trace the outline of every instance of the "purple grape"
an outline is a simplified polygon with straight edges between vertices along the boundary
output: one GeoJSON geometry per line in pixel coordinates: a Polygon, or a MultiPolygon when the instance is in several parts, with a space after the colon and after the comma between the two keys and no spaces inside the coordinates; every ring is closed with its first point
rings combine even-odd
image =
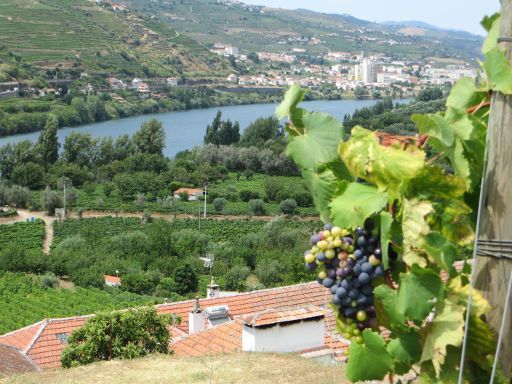
{"type": "Polygon", "coordinates": [[[319,252],[316,257],[317,260],[321,262],[324,262],[326,259],[326,257],[324,253],[323,252],[319,252]]]}
{"type": "Polygon", "coordinates": [[[347,296],[348,297],[346,297],[341,300],[342,306],[346,307],[350,307],[352,300],[351,298],[347,296]]]}
{"type": "Polygon", "coordinates": [[[368,300],[366,296],[360,293],[357,299],[357,304],[361,306],[363,306],[368,303],[367,302],[368,300]]]}
{"type": "Polygon", "coordinates": [[[348,291],[348,296],[353,299],[355,299],[359,296],[359,292],[358,289],[354,288],[351,288],[349,292],[348,291]]]}
{"type": "Polygon", "coordinates": [[[362,264],[361,268],[363,272],[368,273],[372,272],[373,271],[373,267],[370,263],[366,262],[362,264]]]}
{"type": "Polygon", "coordinates": [[[353,267],[353,274],[357,276],[358,275],[362,272],[362,270],[361,265],[357,264],[353,267]]]}
{"type": "Polygon", "coordinates": [[[352,288],[352,285],[349,280],[346,279],[342,281],[340,285],[342,287],[348,291],[349,290],[352,288]]]}
{"type": "Polygon", "coordinates": [[[348,243],[346,244],[352,245],[353,243],[353,239],[350,237],[343,237],[342,239],[343,243],[348,243]]]}
{"type": "Polygon", "coordinates": [[[347,293],[347,291],[346,289],[342,287],[338,287],[336,290],[336,295],[341,298],[346,297],[347,293]]]}
{"type": "Polygon", "coordinates": [[[337,268],[336,271],[336,276],[340,277],[344,276],[344,272],[343,274],[344,268],[337,268]]]}
{"type": "Polygon", "coordinates": [[[335,280],[336,278],[336,270],[334,269],[329,269],[327,272],[327,276],[332,279],[335,280]]]}
{"type": "Polygon", "coordinates": [[[360,289],[361,292],[366,295],[369,295],[373,293],[373,287],[370,285],[363,285],[360,289]]]}
{"type": "Polygon", "coordinates": [[[363,247],[366,246],[367,241],[365,237],[364,236],[360,236],[357,240],[357,243],[359,247],[363,247]]]}
{"type": "Polygon", "coordinates": [[[337,285],[333,285],[330,290],[331,290],[331,294],[335,295],[333,294],[335,294],[338,287],[337,285]]]}
{"type": "Polygon", "coordinates": [[[305,263],[306,267],[308,270],[309,271],[313,271],[317,268],[317,264],[314,262],[310,263],[305,263]]]}
{"type": "Polygon", "coordinates": [[[360,249],[356,249],[353,254],[354,254],[354,255],[356,259],[361,259],[359,258],[363,257],[363,253],[360,249]]]}
{"type": "Polygon", "coordinates": [[[344,316],[347,318],[354,318],[356,316],[357,310],[354,308],[345,308],[343,312],[344,316]]]}
{"type": "Polygon", "coordinates": [[[316,245],[320,239],[320,235],[316,234],[311,236],[311,243],[312,245],[316,245]]]}
{"type": "Polygon", "coordinates": [[[353,280],[352,278],[352,286],[356,288],[360,288],[363,284],[361,283],[359,279],[354,278],[353,280]]]}
{"type": "Polygon", "coordinates": [[[370,232],[375,228],[375,224],[373,220],[369,218],[365,220],[364,225],[364,229],[369,232],[370,232]]]}
{"type": "Polygon", "coordinates": [[[341,303],[341,301],[339,297],[335,295],[332,298],[332,303],[335,305],[339,306],[341,303]]]}
{"type": "Polygon", "coordinates": [[[329,288],[333,286],[334,282],[334,280],[328,277],[329,278],[324,279],[322,283],[324,287],[329,288]]]}
{"type": "Polygon", "coordinates": [[[366,284],[370,282],[370,277],[367,273],[363,272],[358,276],[359,283],[360,282],[362,284],[366,284]]]}
{"type": "Polygon", "coordinates": [[[326,230],[331,231],[333,227],[333,225],[334,224],[328,223],[324,225],[323,229],[326,230]]]}
{"type": "Polygon", "coordinates": [[[367,327],[365,323],[363,323],[359,322],[357,325],[359,330],[361,330],[361,331],[365,329],[367,327]]]}

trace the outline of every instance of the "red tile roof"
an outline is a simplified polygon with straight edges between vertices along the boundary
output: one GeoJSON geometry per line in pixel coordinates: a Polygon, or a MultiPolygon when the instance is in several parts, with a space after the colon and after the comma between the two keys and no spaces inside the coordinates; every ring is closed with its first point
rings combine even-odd
{"type": "Polygon", "coordinates": [[[180,188],[175,191],[174,190],[174,195],[178,195],[185,192],[190,196],[192,196],[199,193],[202,193],[203,191],[202,189],[188,188],[180,188]]]}
{"type": "Polygon", "coordinates": [[[255,314],[242,317],[242,323],[251,327],[259,327],[279,324],[311,319],[325,318],[326,310],[316,306],[309,306],[307,307],[279,310],[281,309],[272,308],[255,314]]]}
{"type": "MultiPolygon", "coordinates": [[[[177,354],[197,355],[204,352],[205,348],[216,353],[228,352],[241,349],[241,316],[261,313],[269,309],[295,308],[313,306],[327,308],[329,297],[329,290],[315,282],[244,293],[234,296],[199,300],[202,309],[213,306],[222,305],[228,305],[230,315],[235,321],[211,328],[198,334],[188,336],[188,314],[195,305],[195,300],[157,305],[156,309],[159,314],[170,314],[179,315],[183,321],[179,326],[171,328],[170,332],[173,337],[172,346],[177,354]]],[[[15,347],[23,352],[40,368],[51,368],[60,366],[60,356],[66,345],[65,339],[74,330],[84,325],[87,319],[94,315],[57,319],[49,319],[10,333],[0,336],[0,343],[15,347]]],[[[335,319],[331,311],[327,309],[324,321],[326,333],[330,333],[334,329],[335,319]]]]}
{"type": "Polygon", "coordinates": [[[119,277],[110,275],[104,275],[104,280],[106,284],[112,284],[110,285],[120,286],[121,284],[121,280],[119,277]]]}
{"type": "Polygon", "coordinates": [[[0,377],[10,375],[17,373],[21,373],[35,371],[39,370],[37,366],[24,353],[18,349],[14,347],[2,344],[0,344],[0,377]]]}
{"type": "MultiPolygon", "coordinates": [[[[329,290],[315,282],[283,287],[275,288],[243,293],[234,296],[199,300],[200,306],[204,309],[208,307],[220,305],[227,305],[229,308],[229,313],[232,318],[236,318],[243,315],[255,314],[271,308],[302,307],[310,305],[327,307],[330,294],[329,290]]],[[[178,327],[185,332],[188,332],[188,313],[195,305],[195,300],[163,304],[156,306],[158,314],[172,314],[179,315],[183,321],[178,327]]]]}

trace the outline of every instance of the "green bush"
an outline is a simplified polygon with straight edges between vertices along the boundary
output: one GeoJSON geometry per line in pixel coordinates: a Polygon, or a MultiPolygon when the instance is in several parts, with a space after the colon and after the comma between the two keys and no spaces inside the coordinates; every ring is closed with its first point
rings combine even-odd
{"type": "Polygon", "coordinates": [[[260,197],[259,193],[257,191],[247,190],[242,190],[239,192],[240,200],[244,202],[248,202],[251,200],[255,199],[259,199],[260,197]]]}
{"type": "Polygon", "coordinates": [[[173,278],[174,278],[177,293],[182,295],[188,293],[196,291],[198,286],[198,279],[196,274],[192,268],[189,264],[185,264],[180,266],[175,270],[173,278]]]}
{"type": "Polygon", "coordinates": [[[287,199],[282,201],[279,205],[279,209],[281,213],[288,215],[294,215],[297,209],[297,203],[295,200],[291,199],[287,199]]]}
{"type": "Polygon", "coordinates": [[[265,215],[266,211],[265,206],[263,200],[259,199],[249,200],[249,210],[252,215],[258,216],[265,215]]]}
{"type": "Polygon", "coordinates": [[[84,326],[74,331],[69,338],[67,347],[63,352],[61,358],[62,365],[66,368],[88,364],[103,360],[109,360],[117,358],[131,359],[145,356],[152,353],[169,353],[168,346],[170,337],[167,327],[172,321],[170,317],[158,315],[153,307],[144,307],[136,309],[132,309],[107,313],[101,313],[88,320],[84,326]]]}
{"type": "Polygon", "coordinates": [[[217,198],[213,200],[213,205],[216,212],[222,212],[226,203],[227,203],[227,200],[223,198],[217,198]]]}

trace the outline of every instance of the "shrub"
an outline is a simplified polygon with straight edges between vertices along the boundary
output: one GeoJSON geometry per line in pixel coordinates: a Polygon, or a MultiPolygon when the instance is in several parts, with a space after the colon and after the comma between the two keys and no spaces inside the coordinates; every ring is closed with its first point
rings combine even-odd
{"type": "Polygon", "coordinates": [[[198,286],[198,279],[196,274],[192,268],[189,264],[185,264],[176,268],[173,277],[175,282],[176,288],[177,293],[182,294],[182,295],[187,293],[196,291],[198,286]]]}
{"type": "Polygon", "coordinates": [[[146,203],[146,197],[144,194],[140,193],[138,193],[136,198],[135,201],[135,205],[140,209],[144,208],[144,207],[146,203]]]}
{"type": "Polygon", "coordinates": [[[99,198],[98,197],[95,201],[95,208],[99,210],[103,210],[105,207],[105,203],[103,199],[99,198]]]}
{"type": "Polygon", "coordinates": [[[59,286],[59,280],[53,273],[49,273],[42,276],[40,276],[39,281],[41,288],[46,289],[50,289],[55,288],[59,286]]]}
{"type": "Polygon", "coordinates": [[[264,260],[256,266],[255,273],[259,280],[264,286],[269,287],[273,286],[281,281],[282,264],[277,260],[264,260]]]}
{"type": "Polygon", "coordinates": [[[82,186],[82,190],[87,194],[93,194],[96,190],[96,186],[94,183],[90,182],[84,182],[82,186]]]}
{"type": "Polygon", "coordinates": [[[240,198],[240,200],[244,202],[248,202],[251,200],[260,198],[259,194],[257,191],[247,190],[241,190],[239,194],[240,198]]]}
{"type": "Polygon", "coordinates": [[[148,223],[152,221],[152,212],[149,210],[145,210],[143,213],[143,221],[144,223],[148,223]]]}
{"type": "Polygon", "coordinates": [[[226,203],[227,203],[227,200],[223,198],[215,198],[217,199],[213,200],[213,205],[216,212],[222,212],[226,203]]]}
{"type": "Polygon", "coordinates": [[[27,272],[27,253],[25,249],[20,245],[13,243],[11,243],[6,246],[0,251],[0,271],[11,272],[27,272]]]}
{"type": "Polygon", "coordinates": [[[115,184],[108,182],[103,185],[103,191],[105,196],[107,197],[111,196],[112,193],[115,188],[115,184]]]}
{"type": "Polygon", "coordinates": [[[26,208],[31,200],[30,190],[27,188],[15,185],[8,190],[7,199],[10,205],[14,205],[18,208],[26,208]]]}
{"type": "Polygon", "coordinates": [[[138,294],[145,295],[150,295],[154,290],[158,282],[155,282],[152,275],[148,273],[130,273],[122,276],[122,282],[121,287],[123,290],[138,294]]]}
{"type": "Polygon", "coordinates": [[[74,331],[69,338],[67,347],[61,355],[62,366],[67,368],[75,366],[84,365],[103,360],[108,360],[116,358],[130,359],[145,356],[152,353],[168,353],[169,337],[167,326],[172,323],[171,318],[157,314],[155,308],[145,307],[99,314],[88,320],[84,326],[74,331]]]}
{"type": "Polygon", "coordinates": [[[45,211],[51,216],[55,215],[55,212],[56,208],[61,208],[63,205],[62,200],[59,193],[58,192],[47,189],[43,192],[42,197],[42,206],[45,211]]]}
{"type": "Polygon", "coordinates": [[[309,192],[303,191],[304,192],[299,192],[295,193],[292,197],[296,202],[299,207],[309,207],[313,206],[313,200],[311,195],[309,192]]]}
{"type": "Polygon", "coordinates": [[[266,211],[263,200],[259,199],[249,200],[249,210],[251,214],[256,216],[263,215],[267,212],[266,211]]]}
{"type": "Polygon", "coordinates": [[[288,215],[292,215],[296,212],[297,206],[297,202],[293,199],[287,199],[282,201],[279,205],[279,210],[284,214],[288,215]]]}
{"type": "Polygon", "coordinates": [[[225,288],[228,290],[243,291],[246,287],[246,280],[250,273],[250,268],[244,265],[235,265],[229,270],[227,272],[224,276],[225,288]]]}

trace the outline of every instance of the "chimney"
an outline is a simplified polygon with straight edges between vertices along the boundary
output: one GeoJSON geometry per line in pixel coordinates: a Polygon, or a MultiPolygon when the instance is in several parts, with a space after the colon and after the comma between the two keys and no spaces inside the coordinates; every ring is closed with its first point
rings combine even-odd
{"type": "Polygon", "coordinates": [[[219,285],[216,284],[214,279],[212,275],[211,280],[211,281],[207,288],[207,298],[214,298],[218,296],[219,289],[219,285]]]}
{"type": "Polygon", "coordinates": [[[200,307],[199,300],[198,296],[196,299],[195,306],[189,313],[189,322],[188,326],[189,330],[189,334],[192,334],[206,330],[205,329],[205,320],[203,312],[200,307]]]}

